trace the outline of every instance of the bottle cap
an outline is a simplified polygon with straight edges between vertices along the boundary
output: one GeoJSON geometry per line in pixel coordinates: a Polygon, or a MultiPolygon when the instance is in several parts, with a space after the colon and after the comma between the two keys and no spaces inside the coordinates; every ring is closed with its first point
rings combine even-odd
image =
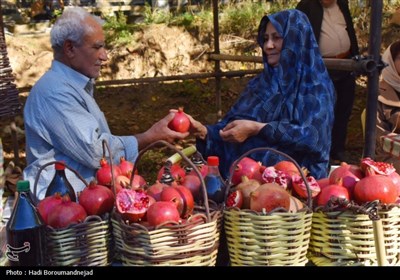
{"type": "Polygon", "coordinates": [[[58,170],[65,170],[65,161],[59,161],[55,163],[55,169],[58,170]]]}
{"type": "Polygon", "coordinates": [[[209,156],[207,159],[207,164],[210,166],[219,166],[219,157],[217,156],[209,156]]]}
{"type": "Polygon", "coordinates": [[[21,180],[17,182],[17,190],[18,192],[22,192],[29,191],[30,189],[30,182],[27,180],[21,180]]]}

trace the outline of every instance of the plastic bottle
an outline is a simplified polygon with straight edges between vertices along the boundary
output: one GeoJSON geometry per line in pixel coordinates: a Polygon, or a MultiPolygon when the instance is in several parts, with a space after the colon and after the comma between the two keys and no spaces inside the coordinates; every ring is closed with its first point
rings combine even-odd
{"type": "Polygon", "coordinates": [[[212,200],[217,203],[222,203],[224,200],[226,185],[223,179],[220,174],[219,169],[219,158],[216,156],[210,156],[207,158],[208,172],[204,179],[207,191],[208,198],[212,200]]]}
{"type": "Polygon", "coordinates": [[[45,225],[40,215],[37,211],[32,201],[29,181],[17,181],[17,187],[18,195],[10,218],[6,226],[6,232],[7,242],[5,254],[9,261],[11,266],[41,266],[45,265],[45,252],[44,252],[46,244],[45,235],[45,225]]]}
{"type": "Polygon", "coordinates": [[[76,196],[75,191],[70,183],[67,178],[65,172],[65,163],[64,161],[60,161],[55,163],[55,174],[47,189],[45,196],[49,196],[53,195],[58,192],[59,193],[63,196],[67,193],[69,194],[71,201],[76,202],[76,196]]]}

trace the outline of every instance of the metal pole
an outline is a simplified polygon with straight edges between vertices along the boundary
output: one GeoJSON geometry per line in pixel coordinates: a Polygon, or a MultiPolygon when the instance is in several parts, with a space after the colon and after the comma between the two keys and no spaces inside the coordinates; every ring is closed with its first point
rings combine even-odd
{"type": "MultiPolygon", "coordinates": [[[[376,125],[377,101],[379,86],[379,81],[380,69],[376,68],[368,74],[367,95],[366,120],[365,139],[363,157],[368,157],[375,158],[375,153],[376,133],[375,129],[376,125]]],[[[375,0],[371,2],[371,14],[370,27],[369,50],[370,57],[374,60],[377,65],[380,64],[381,32],[383,0],[375,0]]]]}
{"type": "MultiPolygon", "coordinates": [[[[214,53],[216,54],[220,54],[219,35],[219,21],[218,0],[213,0],[213,12],[214,34],[214,53]]],[[[218,119],[222,117],[221,104],[221,76],[217,75],[215,80],[216,84],[216,97],[217,115],[218,119]]],[[[221,72],[220,65],[220,61],[216,59],[214,69],[216,74],[219,74],[221,72]]]]}

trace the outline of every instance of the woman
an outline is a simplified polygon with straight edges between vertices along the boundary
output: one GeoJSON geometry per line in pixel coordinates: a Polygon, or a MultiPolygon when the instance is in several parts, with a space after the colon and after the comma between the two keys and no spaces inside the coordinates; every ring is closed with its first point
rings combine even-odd
{"type": "Polygon", "coordinates": [[[376,160],[386,162],[393,163],[397,171],[400,172],[400,160],[383,151],[381,137],[391,133],[400,133],[400,41],[396,41],[389,46],[385,51],[381,59],[389,65],[382,70],[382,71],[379,89],[376,134],[377,138],[376,145],[376,160]]]}
{"type": "MultiPolygon", "coordinates": [[[[226,178],[229,174],[229,169],[233,161],[249,150],[258,147],[268,147],[276,149],[291,156],[302,166],[306,167],[314,177],[319,178],[327,177],[331,142],[331,131],[333,122],[334,94],[334,88],[323,61],[309,21],[303,13],[297,10],[286,10],[262,18],[259,28],[257,41],[262,49],[264,65],[264,71],[249,82],[246,88],[237,101],[221,121],[213,125],[205,126],[191,117],[192,127],[191,131],[197,138],[197,147],[204,157],[211,155],[216,155],[220,157],[220,172],[226,178]]],[[[254,159],[268,166],[287,159],[272,152],[264,152],[250,155],[254,159]]]]}

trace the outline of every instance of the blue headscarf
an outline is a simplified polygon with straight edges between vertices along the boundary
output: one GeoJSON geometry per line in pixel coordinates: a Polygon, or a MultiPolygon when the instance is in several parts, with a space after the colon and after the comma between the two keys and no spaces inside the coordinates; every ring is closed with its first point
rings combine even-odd
{"type": "MultiPolygon", "coordinates": [[[[242,94],[222,120],[216,124],[207,126],[208,132],[206,141],[197,140],[197,147],[204,157],[211,155],[216,155],[220,157],[220,170],[223,177],[228,177],[230,167],[233,161],[249,150],[258,147],[267,147],[274,148],[291,156],[302,166],[306,167],[314,177],[319,178],[327,177],[328,172],[334,104],[334,88],[322,58],[310,24],[304,13],[294,9],[283,11],[263,17],[259,25],[258,40],[259,45],[263,49],[264,35],[268,22],[271,22],[283,39],[282,49],[278,66],[273,67],[268,64],[266,55],[263,51],[264,71],[250,81],[242,94]],[[223,141],[219,135],[219,130],[225,127],[227,123],[239,119],[252,120],[267,124],[257,135],[249,138],[243,143],[231,143],[223,141]]],[[[286,158],[270,152],[249,155],[253,158],[268,166],[286,158]]]]}

